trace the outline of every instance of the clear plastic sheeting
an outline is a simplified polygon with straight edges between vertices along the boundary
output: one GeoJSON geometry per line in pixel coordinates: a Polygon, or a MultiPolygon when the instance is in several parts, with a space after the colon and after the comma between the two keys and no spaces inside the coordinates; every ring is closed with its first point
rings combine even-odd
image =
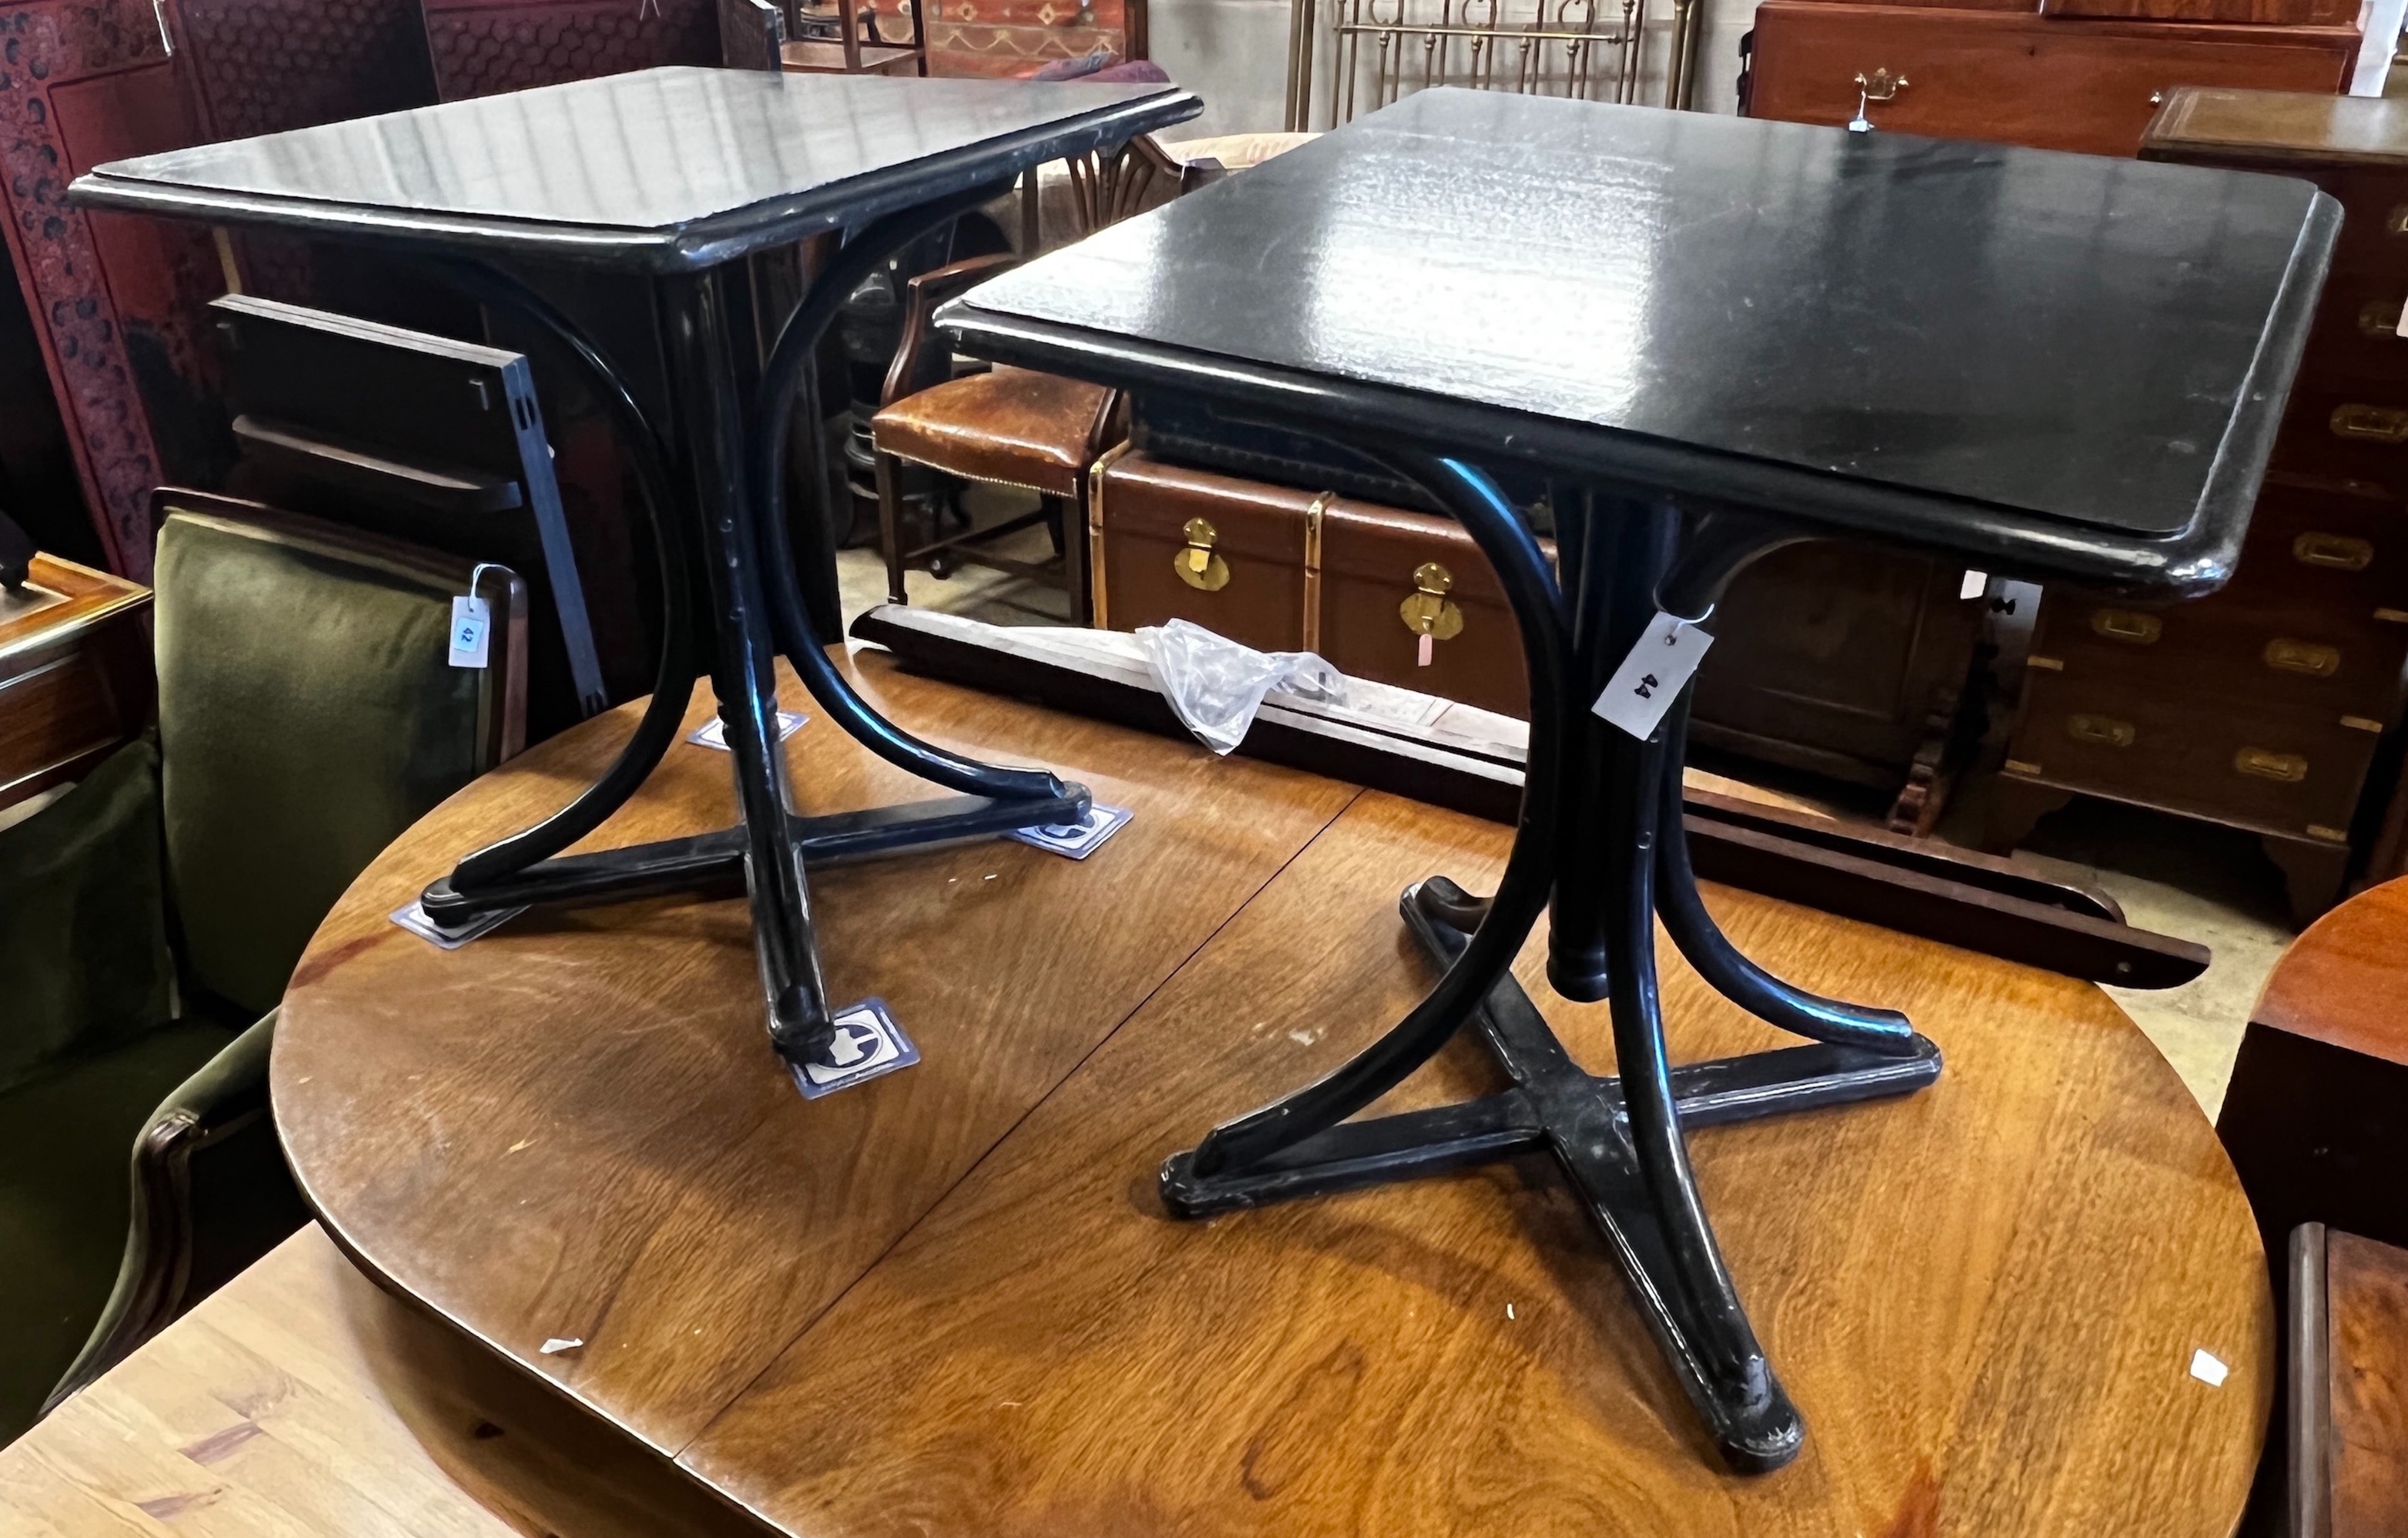
{"type": "Polygon", "coordinates": [[[1161,626],[1138,629],[1155,684],[1191,732],[1214,753],[1225,755],[1235,750],[1245,736],[1268,694],[1274,691],[1340,707],[1347,702],[1347,678],[1324,659],[1312,653],[1261,653],[1187,621],[1174,619],[1161,626]]]}

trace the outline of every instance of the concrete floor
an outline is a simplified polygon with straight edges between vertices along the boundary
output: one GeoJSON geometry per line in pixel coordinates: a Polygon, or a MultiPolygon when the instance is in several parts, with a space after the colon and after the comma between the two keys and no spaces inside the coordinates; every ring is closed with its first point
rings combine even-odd
{"type": "MultiPolygon", "coordinates": [[[[2243,1028],[2264,980],[2293,935],[2283,907],[2281,879],[2251,837],[2137,809],[2079,801],[2042,822],[2016,858],[2046,875],[2095,883],[2122,905],[2130,924],[2206,944],[2214,957],[2205,974],[2188,985],[2173,990],[2106,989],[2171,1062],[2211,1118],[2219,1108],[2243,1028]]],[[[908,574],[911,603],[1007,625],[1067,624],[1067,601],[1059,590],[971,567],[942,582],[920,571],[908,574]]],[[[847,617],[886,599],[885,572],[875,550],[852,550],[839,554],[839,581],[847,617]]],[[[1979,834],[1988,777],[1975,772],[1959,783],[1939,835],[1970,846],[1979,834]]],[[[1715,771],[1749,779],[1747,766],[1724,759],[1713,764],[1715,771]]],[[[1034,544],[1014,553],[1041,553],[1045,537],[1033,529],[1022,538],[1034,544]]],[[[1784,779],[1778,788],[1794,795],[1799,786],[1784,779]]],[[[1855,808],[1832,807],[1840,815],[1855,815],[1855,808]]]]}

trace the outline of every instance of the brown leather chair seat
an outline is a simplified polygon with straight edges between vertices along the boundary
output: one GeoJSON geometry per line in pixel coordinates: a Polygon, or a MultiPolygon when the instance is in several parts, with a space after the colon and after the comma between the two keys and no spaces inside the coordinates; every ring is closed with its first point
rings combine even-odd
{"type": "Polygon", "coordinates": [[[998,366],[990,371],[944,381],[882,408],[871,421],[876,450],[969,480],[1009,484],[1064,498],[1078,498],[1103,416],[1111,405],[1111,392],[1102,386],[1031,370],[998,366]]]}

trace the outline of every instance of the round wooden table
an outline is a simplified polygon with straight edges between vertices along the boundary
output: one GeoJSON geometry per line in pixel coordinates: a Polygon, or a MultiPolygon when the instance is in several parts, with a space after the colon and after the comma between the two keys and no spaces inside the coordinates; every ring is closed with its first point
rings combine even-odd
{"type": "MultiPolygon", "coordinates": [[[[1496,878],[1508,830],[1391,797],[903,676],[870,655],[852,669],[877,707],[950,748],[1058,769],[1136,817],[1084,863],[999,841],[813,873],[832,998],[883,997],[923,1052],[919,1066],[809,1102],[758,1032],[758,982],[742,903],[653,902],[525,918],[446,953],[385,918],[459,852],[567,799],[627,729],[624,709],[532,752],[449,801],[376,862],[321,929],[288,994],[274,1061],[275,1105],[295,1171],[332,1236],[370,1272],[780,1531],[814,1534],[1741,1535],[2227,1535],[2237,1521],[2261,1446],[2273,1372],[2267,1276],[2249,1211],[2207,1120],[2140,1031],[2094,986],[1719,887],[1714,914],[1749,954],[1807,987],[1907,1011],[1947,1056],[1940,1083],[1914,1097],[1697,1133],[1695,1159],[1734,1278],[1808,1426],[1798,1462],[1762,1479],[1722,1472],[1584,1218],[1543,1159],[1190,1224],[1164,1214],[1154,1172],[1202,1126],[1263,1102],[1369,1042],[1428,984],[1395,907],[1403,885],[1440,870],[1477,889],[1496,878]]],[[[675,835],[725,819],[731,786],[725,755],[684,744],[595,843],[675,835]]],[[[816,721],[789,743],[812,812],[882,804],[911,793],[903,778],[816,721]]],[[[1671,1046],[1684,1061],[1781,1043],[1662,950],[1671,1046]]],[[[1596,1071],[1612,1064],[1604,1008],[1555,1000],[1532,948],[1519,971],[1559,1035],[1596,1071]]],[[[1494,1087],[1461,1042],[1376,1109],[1434,1104],[1494,1087]]]]}

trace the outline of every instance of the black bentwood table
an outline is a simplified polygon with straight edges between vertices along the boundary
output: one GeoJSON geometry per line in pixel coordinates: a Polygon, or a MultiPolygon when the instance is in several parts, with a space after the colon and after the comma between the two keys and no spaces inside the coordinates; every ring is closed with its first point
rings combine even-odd
{"type": "Polygon", "coordinates": [[[1444,975],[1375,1046],[1288,1099],[1221,1126],[1161,1172],[1169,1210],[1191,1217],[1549,1150],[1586,1203],[1653,1330],[1731,1468],[1768,1472],[1796,1456],[1803,1430],[1742,1308],[1691,1178],[1684,1129],[1912,1091],[1937,1079],[1941,1055],[1900,1013],[1815,998],[1756,969],[1715,928],[1695,888],[1678,804],[1687,690],[1643,740],[1588,709],[1650,624],[1704,620],[1735,571],[1781,544],[1834,535],[1895,541],[1996,570],[2172,594],[2205,592],[2229,574],[2338,225],[2338,205],[2299,180],[1447,88],[1422,93],[1234,179],[982,285],[939,315],[970,352],[1135,389],[1175,389],[1234,420],[1311,431],[1383,462],[1451,507],[1495,566],[1516,609],[1532,684],[1529,761],[1516,841],[1496,894],[1484,903],[1437,875],[1403,894],[1404,918],[1444,975]],[[1764,1019],[1818,1044],[1670,1069],[1658,1009],[1651,914],[1709,984],[1764,1019]],[[1571,1062],[1508,968],[1552,898],[1549,980],[1569,999],[1609,999],[1620,1076],[1595,1078],[1571,1062]],[[1469,1021],[1514,1085],[1473,1102],[1349,1123],[1469,1021]],[[1481,463],[1533,465],[1580,491],[1557,501],[1561,582],[1481,463]]]}
{"type": "Polygon", "coordinates": [[[642,484],[662,561],[665,642],[653,697],[622,755],[599,780],[547,822],[464,858],[423,897],[429,917],[447,927],[530,903],[588,903],[691,890],[748,889],[773,1043],[792,1061],[824,1055],[833,1032],[808,910],[805,865],[1082,817],[1089,794],[1044,770],[984,766],[918,740],[870,711],[834,668],[811,635],[797,588],[782,505],[787,424],[814,347],[849,292],[904,244],[1000,194],[1030,165],[1107,146],[1196,115],[1201,101],[1170,86],[901,79],[662,68],[111,163],[73,182],[70,199],[83,206],[288,228],[324,237],[376,242],[424,254],[477,299],[520,312],[558,342],[609,405],[642,484]],[[738,783],[741,826],[711,835],[563,858],[559,852],[599,826],[649,775],[676,738],[696,671],[686,522],[698,527],[715,631],[707,653],[738,783]],[[609,362],[537,294],[480,260],[515,254],[648,274],[669,363],[672,422],[649,423],[609,362]],[[837,816],[800,817],[793,808],[776,722],[772,657],[781,649],[827,715],[882,757],[957,794],[913,805],[837,816]],[[839,228],[850,234],[786,323],[749,399],[739,381],[729,293],[747,254],[839,228]]]}

